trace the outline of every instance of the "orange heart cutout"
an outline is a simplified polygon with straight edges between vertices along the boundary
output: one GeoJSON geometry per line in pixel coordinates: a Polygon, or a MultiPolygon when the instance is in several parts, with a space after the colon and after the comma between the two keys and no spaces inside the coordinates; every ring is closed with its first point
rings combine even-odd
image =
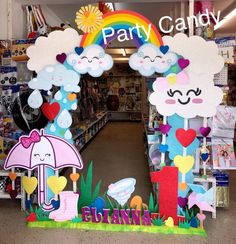
{"type": "Polygon", "coordinates": [[[73,101],[76,99],[76,94],[72,93],[69,93],[67,96],[68,100],[72,102],[73,101]]]}
{"type": "Polygon", "coordinates": [[[17,179],[17,174],[13,172],[12,172],[10,173],[9,174],[9,178],[12,180],[10,181],[15,181],[16,177],[17,179]]]}
{"type": "Polygon", "coordinates": [[[180,188],[183,193],[187,188],[189,186],[185,183],[180,183],[178,184],[179,188],[179,190],[180,188]]]}
{"type": "Polygon", "coordinates": [[[70,175],[70,179],[74,182],[78,181],[78,180],[80,176],[80,174],[78,173],[71,173],[70,175]]]}

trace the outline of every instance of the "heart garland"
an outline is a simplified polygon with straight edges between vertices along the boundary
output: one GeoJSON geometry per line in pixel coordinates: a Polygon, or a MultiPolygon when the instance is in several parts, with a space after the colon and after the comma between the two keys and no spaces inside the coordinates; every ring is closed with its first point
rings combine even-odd
{"type": "Polygon", "coordinates": [[[49,121],[53,121],[54,119],[58,114],[60,110],[60,104],[57,102],[53,102],[52,104],[46,103],[45,102],[42,106],[42,111],[45,116],[46,117],[47,117],[49,121]]]}
{"type": "Polygon", "coordinates": [[[65,61],[67,57],[68,56],[64,53],[62,53],[57,55],[56,54],[56,59],[59,63],[63,64],[65,61]]]}
{"type": "Polygon", "coordinates": [[[211,128],[209,127],[200,127],[199,132],[200,130],[200,132],[203,137],[207,137],[211,131],[211,128]]]}
{"type": "Polygon", "coordinates": [[[183,147],[187,147],[193,142],[196,137],[196,131],[192,129],[185,130],[182,128],[180,128],[176,130],[176,137],[179,142],[183,147]]]}
{"type": "Polygon", "coordinates": [[[163,134],[167,134],[171,128],[172,127],[168,124],[161,124],[159,127],[160,132],[163,134]]]}

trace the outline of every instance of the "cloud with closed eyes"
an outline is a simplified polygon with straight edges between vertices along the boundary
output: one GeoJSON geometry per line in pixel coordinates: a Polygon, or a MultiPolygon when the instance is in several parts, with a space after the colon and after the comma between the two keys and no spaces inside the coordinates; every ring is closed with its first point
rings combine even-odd
{"type": "Polygon", "coordinates": [[[69,54],[67,58],[67,61],[69,65],[73,67],[74,70],[81,74],[83,74],[87,73],[94,77],[98,77],[102,75],[104,71],[106,71],[112,68],[113,64],[113,60],[111,56],[105,53],[104,49],[98,45],[96,44],[92,44],[94,45],[87,46],[83,51],[81,54],[73,53],[69,54]]]}
{"type": "Polygon", "coordinates": [[[213,79],[212,75],[206,74],[197,75],[197,74],[189,72],[184,73],[188,77],[185,77],[186,81],[181,83],[183,80],[183,78],[179,79],[178,74],[176,78],[170,77],[165,77],[157,78],[153,84],[153,88],[154,92],[150,95],[149,99],[150,103],[156,106],[158,113],[164,116],[170,116],[175,114],[175,113],[182,117],[187,118],[192,118],[196,116],[209,117],[214,116],[216,112],[216,107],[221,103],[223,96],[222,90],[218,87],[214,86],[213,79]]]}
{"type": "Polygon", "coordinates": [[[143,45],[138,49],[137,53],[132,54],[129,60],[129,64],[132,69],[135,70],[139,71],[140,74],[144,76],[150,76],[154,74],[155,72],[159,73],[163,73],[169,70],[170,67],[176,63],[178,58],[176,54],[167,50],[167,52],[161,52],[160,48],[152,44],[148,43],[143,45]]]}

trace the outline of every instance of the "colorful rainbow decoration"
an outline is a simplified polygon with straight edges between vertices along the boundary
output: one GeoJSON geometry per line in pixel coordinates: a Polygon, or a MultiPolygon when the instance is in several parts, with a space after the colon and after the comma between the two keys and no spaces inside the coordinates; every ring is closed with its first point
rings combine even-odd
{"type": "MultiPolygon", "coordinates": [[[[116,32],[120,29],[125,29],[129,34],[129,28],[135,27],[137,23],[139,26],[143,26],[147,29],[151,23],[151,31],[150,36],[148,41],[146,41],[146,35],[144,31],[140,29],[140,33],[142,36],[142,38],[139,38],[137,32],[133,31],[133,39],[137,47],[139,47],[146,43],[151,43],[157,45],[159,48],[163,43],[160,34],[155,26],[145,17],[140,14],[133,11],[125,10],[119,10],[112,12],[103,15],[103,22],[100,28],[96,31],[92,33],[88,33],[84,35],[81,41],[81,47],[85,47],[92,44],[98,44],[104,48],[107,46],[104,42],[102,31],[103,28],[112,27],[116,32]]],[[[118,36],[114,35],[113,37],[107,38],[107,44],[118,36]]]]}

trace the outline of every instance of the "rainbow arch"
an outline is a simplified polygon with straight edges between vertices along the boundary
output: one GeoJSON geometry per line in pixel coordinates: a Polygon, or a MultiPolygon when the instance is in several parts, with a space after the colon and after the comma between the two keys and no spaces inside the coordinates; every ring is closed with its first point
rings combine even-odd
{"type": "MultiPolygon", "coordinates": [[[[151,43],[157,45],[158,47],[163,44],[161,36],[156,27],[147,18],[140,14],[136,12],[128,10],[119,10],[112,12],[103,15],[103,22],[100,28],[96,31],[92,33],[88,33],[84,35],[81,41],[81,47],[85,47],[92,44],[98,44],[104,48],[108,45],[104,43],[102,31],[103,27],[104,28],[112,27],[116,32],[120,29],[124,29],[129,31],[129,28],[135,27],[137,23],[142,26],[147,30],[151,23],[151,28],[149,40],[146,41],[147,37],[145,32],[140,29],[141,39],[138,35],[137,31],[133,31],[133,40],[136,44],[137,48],[146,43],[151,43]]],[[[114,35],[114,36],[107,38],[107,43],[115,39],[118,35],[114,35]]]]}

